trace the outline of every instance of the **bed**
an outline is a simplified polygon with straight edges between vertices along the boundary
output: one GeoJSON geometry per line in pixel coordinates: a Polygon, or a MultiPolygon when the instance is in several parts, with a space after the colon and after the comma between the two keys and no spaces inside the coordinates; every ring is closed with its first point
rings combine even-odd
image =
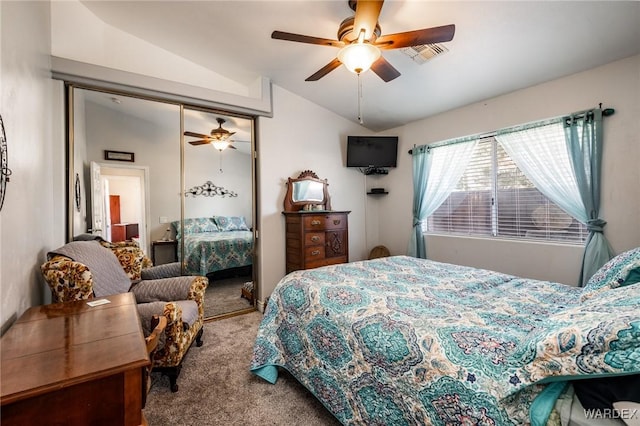
{"type": "MultiPolygon", "coordinates": [[[[486,425],[549,424],[559,421],[558,401],[566,400],[569,383],[574,380],[627,375],[634,379],[640,371],[640,285],[618,278],[625,272],[619,262],[602,269],[584,289],[551,282],[536,281],[490,271],[403,256],[395,256],[290,273],[279,282],[270,298],[256,338],[250,369],[255,374],[271,383],[277,382],[279,368],[284,368],[314,394],[341,423],[347,425],[482,424],[486,425]]],[[[635,264],[640,276],[640,248],[624,259],[635,264]]]]}
{"type": "Polygon", "coordinates": [[[180,221],[172,222],[178,242],[178,257],[184,259],[185,273],[192,275],[205,275],[220,271],[252,265],[253,253],[253,233],[247,225],[243,217],[239,216],[214,216],[206,217],[183,219],[183,230],[180,221]],[[183,245],[184,239],[184,257],[181,257],[183,245]]]}

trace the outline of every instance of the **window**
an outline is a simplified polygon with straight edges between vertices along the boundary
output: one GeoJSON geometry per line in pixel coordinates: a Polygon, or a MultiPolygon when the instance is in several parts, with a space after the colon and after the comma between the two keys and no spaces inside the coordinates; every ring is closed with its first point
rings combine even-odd
{"type": "Polygon", "coordinates": [[[494,137],[486,137],[478,142],[470,162],[455,189],[438,209],[427,218],[425,231],[432,234],[445,234],[550,241],[569,243],[583,243],[588,235],[586,226],[571,217],[543,195],[521,171],[494,137]]]}

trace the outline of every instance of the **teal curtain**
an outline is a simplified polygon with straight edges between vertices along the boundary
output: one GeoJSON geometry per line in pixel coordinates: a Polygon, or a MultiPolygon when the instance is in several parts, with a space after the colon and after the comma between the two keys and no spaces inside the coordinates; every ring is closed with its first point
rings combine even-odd
{"type": "Polygon", "coordinates": [[[588,112],[571,115],[565,119],[564,128],[567,149],[587,218],[586,224],[590,232],[585,245],[580,279],[580,283],[583,287],[592,275],[613,256],[613,252],[603,232],[606,222],[599,217],[603,135],[602,122],[602,109],[595,109],[588,112]]]}
{"type": "Polygon", "coordinates": [[[408,255],[413,257],[426,258],[426,247],[422,233],[421,225],[423,220],[427,217],[426,210],[427,204],[425,196],[432,157],[427,146],[415,147],[412,152],[413,170],[413,220],[411,236],[408,251],[408,255]]]}
{"type": "Polygon", "coordinates": [[[426,258],[426,245],[422,233],[422,223],[442,204],[455,188],[468,165],[478,141],[477,137],[468,137],[450,141],[445,145],[439,145],[434,147],[422,146],[414,148],[412,153],[413,167],[413,222],[411,236],[408,248],[408,255],[413,257],[426,258]]]}

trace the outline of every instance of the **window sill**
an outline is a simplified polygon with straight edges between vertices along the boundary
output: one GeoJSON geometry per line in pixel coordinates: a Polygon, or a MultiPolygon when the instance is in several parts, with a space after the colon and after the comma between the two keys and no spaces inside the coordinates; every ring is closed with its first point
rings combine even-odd
{"type": "Polygon", "coordinates": [[[434,237],[439,238],[446,238],[466,240],[473,240],[504,243],[527,244],[550,246],[569,247],[574,247],[582,249],[584,248],[585,243],[581,243],[573,241],[556,241],[533,239],[525,239],[487,236],[467,235],[445,234],[427,232],[423,232],[423,237],[428,238],[434,237]]]}

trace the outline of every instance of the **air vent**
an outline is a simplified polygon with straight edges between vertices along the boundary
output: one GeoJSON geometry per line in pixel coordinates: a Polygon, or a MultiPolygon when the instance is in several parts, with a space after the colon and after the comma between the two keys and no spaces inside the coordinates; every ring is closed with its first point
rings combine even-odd
{"type": "Polygon", "coordinates": [[[413,46],[401,49],[400,50],[405,54],[410,57],[413,61],[419,64],[423,64],[434,57],[439,56],[449,51],[444,45],[440,44],[429,44],[423,45],[413,46]]]}

